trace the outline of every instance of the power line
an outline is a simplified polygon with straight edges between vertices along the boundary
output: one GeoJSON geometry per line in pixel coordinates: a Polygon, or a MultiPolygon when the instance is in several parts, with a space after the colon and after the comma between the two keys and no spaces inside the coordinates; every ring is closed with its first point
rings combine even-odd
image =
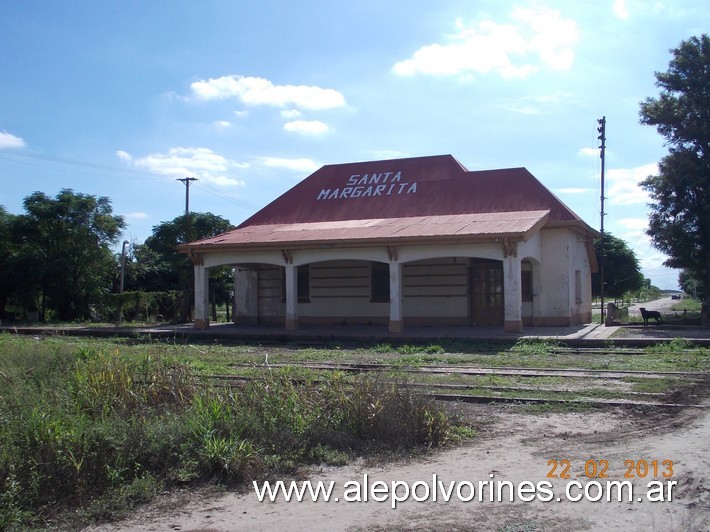
{"type": "Polygon", "coordinates": [[[154,177],[154,174],[131,169],[114,167],[79,161],[53,156],[44,155],[31,152],[19,152],[4,150],[0,158],[9,161],[27,165],[53,168],[57,169],[55,164],[71,166],[82,168],[94,169],[116,173],[129,174],[136,177],[144,177],[149,176],[154,177]],[[42,162],[51,163],[50,165],[42,164],[36,164],[42,162]],[[14,158],[28,159],[28,161],[24,161],[14,158]],[[8,157],[5,155],[11,155],[14,157],[8,157]]]}
{"type": "Polygon", "coordinates": [[[217,197],[223,200],[245,209],[253,209],[253,206],[245,202],[240,201],[232,199],[228,197],[213,191],[201,184],[195,184],[194,186],[201,190],[217,197]]]}
{"type": "MultiPolygon", "coordinates": [[[[8,149],[0,152],[0,159],[19,164],[60,170],[56,165],[64,165],[70,167],[75,167],[72,171],[97,175],[95,171],[89,170],[100,170],[104,173],[119,174],[119,177],[144,178],[148,177],[154,179],[161,176],[148,172],[126,168],[122,168],[85,162],[53,156],[24,151],[20,152],[8,149]]],[[[196,186],[203,191],[232,204],[248,210],[254,208],[247,203],[232,199],[201,184],[196,186]]]]}

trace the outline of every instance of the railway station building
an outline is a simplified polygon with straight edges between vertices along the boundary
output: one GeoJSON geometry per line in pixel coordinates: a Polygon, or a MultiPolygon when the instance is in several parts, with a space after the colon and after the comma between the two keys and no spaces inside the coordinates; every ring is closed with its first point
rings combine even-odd
{"type": "Polygon", "coordinates": [[[234,320],[237,325],[280,324],[290,331],[302,324],[376,324],[398,333],[408,326],[499,326],[508,332],[521,332],[524,327],[577,325],[591,321],[591,275],[597,268],[592,240],[599,235],[524,168],[469,171],[450,155],[325,165],[229,232],[179,246],[194,263],[195,287],[194,327],[209,327],[209,268],[228,265],[234,269],[234,320]]]}

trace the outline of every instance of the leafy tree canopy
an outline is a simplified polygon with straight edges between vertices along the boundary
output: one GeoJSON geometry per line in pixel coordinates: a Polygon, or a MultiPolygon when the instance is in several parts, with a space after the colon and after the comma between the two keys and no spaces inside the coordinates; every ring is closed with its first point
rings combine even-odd
{"type": "MultiPolygon", "coordinates": [[[[177,217],[169,222],[164,222],[154,228],[151,236],[136,250],[137,268],[143,272],[142,285],[183,290],[184,294],[181,316],[182,321],[186,321],[194,289],[194,279],[192,263],[185,254],[178,253],[177,245],[218,235],[234,228],[228,220],[212,213],[191,213],[177,217]]],[[[211,281],[210,285],[214,293],[213,301],[222,303],[228,301],[231,279],[227,267],[211,269],[210,274],[211,281]]]]}
{"type": "Polygon", "coordinates": [[[25,301],[41,298],[42,306],[54,310],[59,319],[66,320],[89,317],[89,304],[105,291],[115,273],[115,262],[110,247],[118,242],[125,223],[122,217],[113,215],[110,199],[74,192],[70,189],[63,189],[54,199],[38,191],[24,199],[25,214],[16,216],[11,232],[17,249],[15,269],[23,282],[18,287],[25,301]]]}
{"type": "Polygon", "coordinates": [[[671,50],[672,56],[667,72],[657,72],[655,76],[661,92],[657,98],[647,98],[640,106],[640,119],[642,124],[655,126],[666,142],[670,152],[659,162],[659,174],[649,177],[641,183],[652,199],[648,233],[655,247],[668,255],[666,266],[684,269],[693,277],[707,284],[710,273],[710,39],[706,34],[681,42],[678,48],[671,50]]]}
{"type": "Polygon", "coordinates": [[[15,276],[15,270],[13,267],[14,247],[12,243],[12,228],[14,224],[14,215],[8,213],[4,207],[0,205],[0,318],[5,317],[6,309],[8,301],[12,296],[15,290],[16,281],[15,276]]]}
{"type": "Polygon", "coordinates": [[[192,266],[186,255],[178,253],[177,249],[178,245],[201,239],[208,238],[234,229],[228,220],[212,213],[190,213],[178,217],[169,222],[164,222],[153,228],[152,235],[145,242],[145,246],[154,253],[153,261],[162,260],[177,272],[181,272],[180,279],[184,281],[192,276],[192,266]]]}
{"type": "MultiPolygon", "coordinates": [[[[604,265],[605,295],[614,298],[620,298],[627,293],[640,291],[644,286],[645,280],[640,270],[640,266],[635,254],[622,239],[606,234],[604,238],[604,265]]],[[[600,292],[600,274],[593,274],[592,281],[593,295],[598,296],[600,292]]],[[[602,257],[602,240],[598,238],[595,242],[595,250],[598,262],[601,263],[602,257]]]]}

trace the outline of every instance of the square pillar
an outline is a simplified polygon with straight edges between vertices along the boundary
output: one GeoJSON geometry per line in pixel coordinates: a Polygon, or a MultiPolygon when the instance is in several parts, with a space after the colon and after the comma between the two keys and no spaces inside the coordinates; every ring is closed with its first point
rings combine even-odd
{"type": "Polygon", "coordinates": [[[297,301],[297,267],[292,264],[287,264],[285,267],[285,285],[286,307],[285,326],[286,330],[298,330],[297,301]]]}
{"type": "Polygon", "coordinates": [[[401,332],[403,328],[402,303],[402,265],[395,261],[390,261],[389,265],[390,277],[390,305],[389,332],[401,332]]]}
{"type": "Polygon", "coordinates": [[[195,293],[194,326],[197,329],[205,329],[209,327],[209,269],[200,264],[196,264],[194,267],[195,293]]]}
{"type": "Polygon", "coordinates": [[[522,318],[522,303],[521,280],[521,262],[516,255],[511,254],[505,257],[503,261],[504,275],[504,331],[514,333],[523,331],[522,318]]]}
{"type": "Polygon", "coordinates": [[[258,322],[258,273],[254,270],[237,267],[234,271],[234,301],[235,305],[234,310],[233,320],[235,324],[241,324],[256,325],[258,322]]]}

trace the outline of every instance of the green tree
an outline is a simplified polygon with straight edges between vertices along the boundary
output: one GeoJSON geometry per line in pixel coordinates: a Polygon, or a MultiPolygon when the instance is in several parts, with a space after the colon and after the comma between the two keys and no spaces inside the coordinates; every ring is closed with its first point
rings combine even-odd
{"type": "MultiPolygon", "coordinates": [[[[134,243],[129,246],[125,265],[124,290],[129,291],[159,292],[163,291],[176,290],[178,286],[178,276],[171,263],[161,254],[152,249],[148,245],[134,243]]],[[[116,260],[121,260],[119,255],[116,260]]]]}
{"type": "MultiPolygon", "coordinates": [[[[169,222],[164,222],[153,228],[152,234],[139,249],[137,255],[138,269],[144,272],[142,282],[144,286],[159,287],[168,287],[183,291],[183,302],[180,319],[187,322],[194,292],[194,282],[193,265],[185,254],[178,253],[177,246],[189,242],[218,235],[234,228],[228,220],[211,213],[191,213],[177,217],[169,222]]],[[[225,272],[226,268],[213,268],[210,272],[210,283],[213,294],[213,303],[226,303],[229,299],[229,286],[225,272]]]]}
{"type": "MultiPolygon", "coordinates": [[[[644,278],[641,272],[638,260],[634,252],[627,245],[625,241],[607,233],[604,237],[604,267],[605,295],[616,299],[621,298],[626,294],[632,292],[637,292],[644,287],[644,278]]],[[[592,281],[593,295],[600,296],[600,274],[592,274],[592,281]]],[[[602,241],[598,238],[595,242],[595,250],[597,261],[601,264],[602,256],[602,241]]]]}
{"type": "Polygon", "coordinates": [[[690,296],[702,298],[704,291],[704,286],[702,282],[695,279],[687,270],[683,270],[679,273],[678,282],[684,292],[690,296]]]}
{"type": "MultiPolygon", "coordinates": [[[[706,34],[681,42],[677,49],[670,50],[673,56],[667,72],[655,72],[656,84],[661,90],[659,98],[648,98],[640,104],[640,123],[655,126],[665,140],[670,152],[659,162],[659,174],[648,178],[640,184],[649,193],[652,200],[648,233],[655,247],[667,255],[666,266],[687,270],[690,276],[706,285],[710,279],[710,44],[710,39],[706,34]]],[[[710,325],[710,304],[706,298],[703,304],[703,322],[710,325]]]]}
{"type": "Polygon", "coordinates": [[[12,228],[14,224],[14,216],[6,211],[4,207],[0,205],[0,319],[7,317],[7,307],[10,300],[15,292],[15,270],[13,262],[14,256],[14,247],[12,241],[12,228]]]}
{"type": "Polygon", "coordinates": [[[40,192],[36,192],[24,199],[25,213],[16,217],[13,229],[13,238],[18,248],[16,260],[22,283],[19,289],[25,301],[41,299],[39,303],[43,320],[46,308],[52,310],[60,320],[86,319],[90,318],[90,305],[100,299],[103,293],[110,289],[116,270],[116,265],[110,246],[117,244],[125,224],[123,217],[113,215],[109,198],[76,193],[69,189],[63,189],[54,199],[40,192]]]}

